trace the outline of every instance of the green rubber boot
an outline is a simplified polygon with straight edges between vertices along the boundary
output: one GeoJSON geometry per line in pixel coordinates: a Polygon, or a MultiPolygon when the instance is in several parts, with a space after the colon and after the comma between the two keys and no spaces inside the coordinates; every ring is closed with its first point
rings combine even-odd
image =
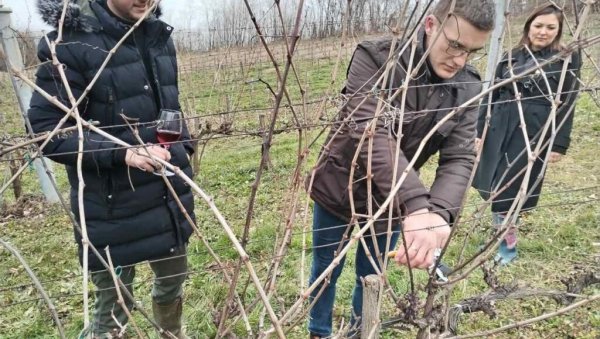
{"type": "Polygon", "coordinates": [[[173,336],[166,333],[159,334],[161,338],[171,338],[175,337],[179,339],[190,339],[183,333],[182,326],[182,298],[178,297],[171,304],[159,304],[153,301],[152,305],[153,313],[155,320],[162,329],[171,333],[173,336]]]}

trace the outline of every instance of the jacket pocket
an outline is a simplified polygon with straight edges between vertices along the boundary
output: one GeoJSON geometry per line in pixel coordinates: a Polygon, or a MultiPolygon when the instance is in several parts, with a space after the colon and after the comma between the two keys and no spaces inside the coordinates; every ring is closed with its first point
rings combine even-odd
{"type": "Polygon", "coordinates": [[[114,187],[114,183],[112,173],[108,172],[106,176],[105,199],[107,207],[106,212],[107,210],[107,219],[112,219],[113,215],[113,208],[115,199],[114,192],[116,191],[114,187]]]}
{"type": "Polygon", "coordinates": [[[114,105],[115,101],[115,97],[114,92],[112,87],[106,85],[107,103],[106,115],[106,120],[110,126],[114,125],[115,121],[114,105]]]}
{"type": "MultiPolygon", "coordinates": [[[[438,152],[446,138],[448,138],[458,123],[458,118],[452,118],[447,121],[440,126],[438,130],[434,132],[432,136],[427,143],[424,153],[428,157],[438,152]]],[[[431,128],[440,121],[436,120],[431,128]]]]}
{"type": "MultiPolygon", "coordinates": [[[[536,137],[539,138],[539,135],[538,135],[550,117],[551,106],[546,106],[539,104],[534,105],[523,105],[523,109],[525,116],[525,120],[527,133],[530,138],[536,137]]],[[[546,134],[547,137],[551,132],[550,128],[546,134]]]]}
{"type": "Polygon", "coordinates": [[[328,157],[325,161],[316,168],[313,184],[311,190],[311,196],[317,200],[331,207],[339,207],[344,210],[348,208],[349,198],[348,192],[349,174],[349,169],[339,165],[335,161],[332,157],[328,157]]]}

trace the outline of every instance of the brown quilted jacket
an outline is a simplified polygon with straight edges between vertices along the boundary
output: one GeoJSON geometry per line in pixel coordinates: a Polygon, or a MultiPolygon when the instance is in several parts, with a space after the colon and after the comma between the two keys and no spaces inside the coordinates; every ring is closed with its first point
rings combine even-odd
{"type": "MultiPolygon", "coordinates": [[[[373,141],[371,169],[372,177],[372,213],[376,212],[394,187],[392,182],[400,120],[401,94],[390,102],[389,97],[405,80],[410,57],[410,45],[401,56],[395,55],[396,62],[395,69],[386,86],[375,86],[377,78],[382,74],[391,46],[391,39],[361,42],[356,49],[348,69],[346,85],[343,91],[348,99],[335,121],[314,170],[314,181],[309,193],[312,199],[332,213],[348,222],[352,218],[351,197],[354,203],[356,217],[368,215],[368,192],[366,176],[368,163],[368,138],[364,141],[358,155],[352,180],[352,198],[348,192],[351,163],[367,124],[374,118],[379,100],[384,100],[382,112],[377,120],[373,141]]],[[[451,224],[454,220],[466,190],[475,158],[474,141],[476,134],[477,106],[475,105],[461,111],[441,126],[427,143],[397,194],[392,205],[394,219],[422,208],[427,208],[438,213],[451,224]],[[430,189],[426,188],[419,178],[418,170],[430,157],[439,151],[439,160],[434,183],[430,189]]],[[[410,81],[401,131],[400,156],[397,166],[397,180],[401,176],[414,156],[422,139],[440,119],[481,91],[480,77],[472,67],[468,66],[459,72],[453,79],[445,80],[439,79],[429,71],[429,67],[426,62],[410,81]]],[[[414,64],[420,59],[423,53],[422,43],[424,35],[421,31],[414,64]]]]}

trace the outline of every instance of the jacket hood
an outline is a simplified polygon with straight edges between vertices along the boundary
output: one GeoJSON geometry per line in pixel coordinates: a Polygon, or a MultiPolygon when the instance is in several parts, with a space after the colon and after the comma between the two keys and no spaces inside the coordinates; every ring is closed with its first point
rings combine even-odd
{"type": "MultiPolygon", "coordinates": [[[[107,0],[69,0],[65,16],[64,27],[69,29],[88,32],[93,31],[95,26],[97,26],[97,17],[91,7],[91,3],[96,2],[104,2],[107,0]]],[[[37,6],[38,10],[43,20],[49,25],[57,29],[62,14],[63,6],[63,0],[37,0],[37,6]]],[[[162,15],[162,11],[159,5],[152,16],[157,18],[162,15]]]]}

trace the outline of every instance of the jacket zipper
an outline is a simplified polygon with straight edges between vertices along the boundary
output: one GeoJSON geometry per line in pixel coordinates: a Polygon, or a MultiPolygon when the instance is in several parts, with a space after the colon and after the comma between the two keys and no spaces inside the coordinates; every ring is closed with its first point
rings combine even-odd
{"type": "MultiPolygon", "coordinates": [[[[107,195],[106,199],[107,199],[108,210],[107,215],[108,213],[108,218],[112,218],[113,215],[114,191],[112,176],[112,172],[108,170],[107,179],[107,195]]],[[[108,120],[110,126],[113,126],[115,121],[115,116],[113,111],[115,99],[112,87],[108,86],[107,88],[108,94],[108,107],[107,111],[109,115],[108,120]]]]}
{"type": "MultiPolygon", "coordinates": [[[[165,191],[165,204],[171,216],[173,224],[173,231],[175,234],[177,241],[177,245],[182,245],[184,244],[181,233],[179,220],[177,220],[177,213],[174,213],[169,206],[169,193],[165,191]]],[[[154,90],[150,84],[150,88],[152,90],[153,94],[157,96],[158,102],[157,112],[159,112],[163,104],[163,99],[160,90],[160,82],[158,79],[158,74],[157,69],[149,50],[148,49],[148,53],[149,61],[151,66],[152,72],[156,86],[157,93],[154,93],[154,90]]],[[[144,69],[147,67],[144,62],[142,53],[140,51],[139,44],[135,38],[135,34],[133,34],[133,40],[136,47],[136,51],[139,57],[141,58],[144,69]]],[[[151,79],[147,79],[149,84],[151,79]]]]}
{"type": "Polygon", "coordinates": [[[109,116],[108,118],[110,126],[113,126],[115,121],[115,115],[113,111],[115,99],[113,91],[113,88],[110,86],[108,86],[108,109],[107,109],[109,116]]]}
{"type": "MultiPolygon", "coordinates": [[[[151,79],[148,79],[147,75],[145,75],[146,80],[150,87],[150,90],[152,90],[153,96],[152,100],[155,100],[154,96],[157,96],[158,102],[157,112],[159,112],[163,104],[163,99],[160,92],[160,83],[158,79],[157,69],[149,50],[148,51],[148,55],[152,73],[156,85],[156,89],[158,93],[154,93],[154,90],[151,84],[151,79]]],[[[145,70],[146,70],[146,66],[144,61],[144,57],[140,51],[140,47],[135,37],[135,34],[132,34],[133,39],[137,54],[140,59],[145,70]]],[[[142,48],[146,48],[143,45],[142,48]]]]}
{"type": "Polygon", "coordinates": [[[106,202],[107,200],[108,213],[107,211],[108,218],[112,218],[113,214],[113,210],[114,198],[113,194],[114,190],[113,186],[112,173],[109,172],[107,176],[107,193],[106,202]]]}

